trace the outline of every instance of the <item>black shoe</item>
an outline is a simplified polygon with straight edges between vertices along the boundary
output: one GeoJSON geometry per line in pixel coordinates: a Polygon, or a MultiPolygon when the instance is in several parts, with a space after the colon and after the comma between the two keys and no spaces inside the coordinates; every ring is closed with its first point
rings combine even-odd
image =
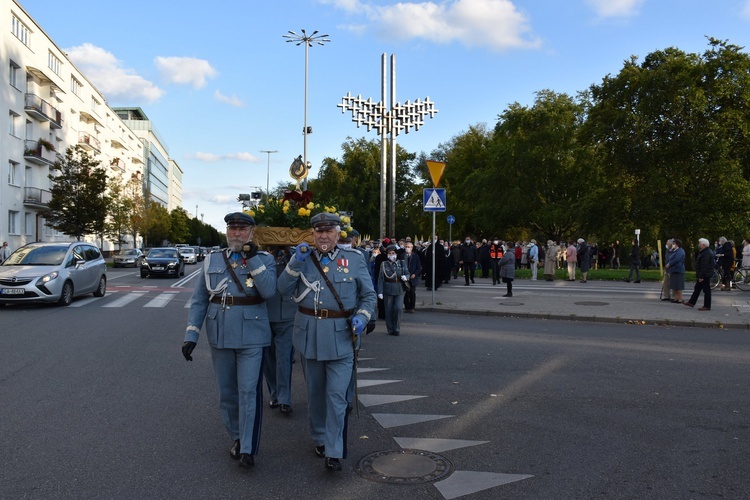
{"type": "Polygon", "coordinates": [[[676,302],[676,300],[668,298],[663,298],[659,300],[663,301],[667,301],[676,302]]]}
{"type": "Polygon", "coordinates": [[[243,468],[247,468],[251,467],[255,465],[254,456],[250,454],[242,453],[240,456],[239,463],[239,467],[243,468]]]}
{"type": "Polygon", "coordinates": [[[464,286],[469,286],[469,284],[467,281],[464,286]]]}
{"type": "Polygon", "coordinates": [[[512,297],[512,293],[507,293],[502,296],[504,297],[512,297]]]}
{"type": "Polygon", "coordinates": [[[314,450],[316,455],[321,458],[324,458],[325,456],[325,446],[315,446],[314,450]]]}
{"type": "Polygon", "coordinates": [[[398,336],[401,334],[398,332],[394,332],[393,334],[394,336],[398,336]]]}
{"type": "Polygon", "coordinates": [[[471,279],[471,283],[474,284],[475,284],[475,283],[474,279],[471,279]]]}
{"type": "Polygon", "coordinates": [[[628,283],[630,283],[630,279],[625,279],[624,281],[628,283]]]}
{"type": "Polygon", "coordinates": [[[293,411],[291,406],[290,405],[282,404],[280,406],[280,412],[287,415],[292,413],[293,411]]]}
{"type": "Polygon", "coordinates": [[[551,278],[545,280],[549,282],[553,281],[555,281],[551,278]]]}
{"type": "Polygon", "coordinates": [[[641,280],[635,280],[634,283],[641,283],[641,280]]]}
{"type": "Polygon", "coordinates": [[[269,403],[270,408],[274,409],[280,406],[277,400],[271,400],[269,403]]]}
{"type": "Polygon", "coordinates": [[[240,440],[235,440],[233,445],[230,449],[230,457],[234,459],[239,459],[240,457],[240,450],[241,448],[240,444],[240,440]]]}
{"type": "Polygon", "coordinates": [[[326,469],[333,471],[341,471],[342,469],[341,463],[340,463],[339,459],[335,458],[326,458],[325,465],[326,469]]]}

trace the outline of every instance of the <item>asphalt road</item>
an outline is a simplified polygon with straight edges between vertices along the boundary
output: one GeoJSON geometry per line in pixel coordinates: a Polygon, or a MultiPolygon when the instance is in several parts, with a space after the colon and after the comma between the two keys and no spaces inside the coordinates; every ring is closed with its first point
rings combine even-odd
{"type": "MultiPolygon", "coordinates": [[[[179,353],[192,281],[174,288],[175,280],[140,280],[132,270],[112,270],[107,297],[78,299],[70,308],[39,306],[8,307],[0,312],[3,327],[0,336],[0,498],[376,498],[380,499],[425,498],[750,498],[750,477],[746,474],[750,445],[750,337],[745,331],[536,320],[433,313],[405,314],[401,337],[385,336],[382,325],[365,339],[360,362],[360,415],[350,418],[348,459],[342,473],[330,474],[314,454],[307,433],[304,387],[299,362],[295,366],[292,417],[265,410],[261,450],[254,470],[242,471],[228,455],[229,442],[220,419],[208,348],[202,338],[190,364],[179,353]],[[373,453],[410,447],[409,443],[455,447],[437,452],[455,469],[445,480],[418,484],[390,484],[363,478],[356,469],[361,459],[373,453]]],[[[201,266],[188,266],[188,274],[201,266]]]]}

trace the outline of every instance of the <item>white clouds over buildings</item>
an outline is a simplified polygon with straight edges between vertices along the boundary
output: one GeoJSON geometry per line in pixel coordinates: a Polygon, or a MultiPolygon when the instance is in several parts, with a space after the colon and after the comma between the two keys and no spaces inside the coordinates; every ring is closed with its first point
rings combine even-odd
{"type": "Polygon", "coordinates": [[[109,100],[115,100],[123,102],[143,102],[150,103],[159,99],[165,93],[162,89],[135,73],[133,69],[124,68],[121,63],[112,53],[88,43],[64,50],[68,57],[78,68],[97,88],[109,100]]]}
{"type": "Polygon", "coordinates": [[[535,48],[541,45],[540,40],[533,34],[527,18],[519,11],[511,0],[455,0],[444,2],[401,2],[390,5],[375,5],[356,0],[321,0],[321,3],[333,5],[353,15],[365,15],[370,26],[364,27],[361,23],[347,27],[352,31],[360,32],[366,29],[373,29],[386,38],[405,40],[414,39],[421,39],[440,44],[457,42],[467,46],[481,46],[496,50],[504,50],[516,48],[535,48]]]}
{"type": "Polygon", "coordinates": [[[188,57],[165,57],[159,56],[155,58],[154,62],[164,80],[170,83],[191,85],[196,89],[203,88],[206,84],[208,79],[215,77],[218,73],[206,60],[188,57]]]}
{"type": "Polygon", "coordinates": [[[223,94],[217,89],[214,93],[214,98],[219,101],[230,105],[236,107],[244,107],[245,103],[237,97],[233,95],[231,96],[227,96],[223,94]]]}
{"type": "Polygon", "coordinates": [[[218,155],[217,154],[201,152],[197,152],[190,156],[193,159],[205,162],[215,162],[231,160],[233,161],[252,162],[260,162],[259,158],[247,152],[230,153],[218,155]]]}

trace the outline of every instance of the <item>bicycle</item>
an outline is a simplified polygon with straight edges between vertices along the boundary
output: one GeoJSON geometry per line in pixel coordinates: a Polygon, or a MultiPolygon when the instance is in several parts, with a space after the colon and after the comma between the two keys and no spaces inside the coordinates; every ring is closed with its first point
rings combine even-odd
{"type": "Polygon", "coordinates": [[[750,291],[750,267],[740,267],[742,266],[736,268],[733,278],[733,282],[736,287],[737,288],[743,291],[750,291]]]}

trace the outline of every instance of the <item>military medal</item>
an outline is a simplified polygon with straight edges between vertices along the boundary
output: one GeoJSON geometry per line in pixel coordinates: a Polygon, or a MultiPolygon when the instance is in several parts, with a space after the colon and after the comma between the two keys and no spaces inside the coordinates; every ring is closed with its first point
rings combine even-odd
{"type": "Polygon", "coordinates": [[[348,268],[344,268],[343,271],[345,273],[349,273],[349,269],[348,268]]]}
{"type": "Polygon", "coordinates": [[[237,268],[238,265],[236,261],[234,262],[232,262],[231,266],[233,269],[237,268]]]}
{"type": "Polygon", "coordinates": [[[252,277],[248,277],[246,281],[245,280],[245,285],[249,288],[255,287],[254,286],[254,279],[253,281],[252,277]]]}
{"type": "Polygon", "coordinates": [[[323,272],[326,273],[330,270],[329,269],[326,265],[323,269],[323,272]]]}

